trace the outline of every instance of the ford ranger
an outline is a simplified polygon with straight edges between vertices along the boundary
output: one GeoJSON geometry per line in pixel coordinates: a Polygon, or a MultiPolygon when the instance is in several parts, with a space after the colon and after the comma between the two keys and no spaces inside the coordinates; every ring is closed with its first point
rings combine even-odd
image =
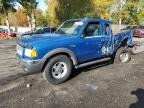
{"type": "Polygon", "coordinates": [[[16,56],[19,62],[22,66],[25,71],[30,72],[43,72],[43,75],[46,80],[53,84],[59,84],[65,82],[70,77],[73,68],[77,69],[83,67],[105,61],[112,60],[115,62],[124,63],[130,61],[131,57],[131,52],[129,48],[133,46],[132,37],[132,32],[130,31],[125,32],[114,35],[112,34],[112,30],[111,26],[112,22],[107,20],[101,19],[96,19],[86,18],[84,19],[74,19],[66,21],[52,34],[44,34],[38,35],[34,34],[33,36],[24,37],[17,41],[17,51],[16,56]]]}

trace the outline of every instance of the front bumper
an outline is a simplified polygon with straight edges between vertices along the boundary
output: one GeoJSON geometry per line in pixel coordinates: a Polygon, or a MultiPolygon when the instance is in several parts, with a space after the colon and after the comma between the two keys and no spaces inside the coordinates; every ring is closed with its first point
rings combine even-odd
{"type": "Polygon", "coordinates": [[[19,64],[22,65],[22,66],[24,70],[25,71],[29,73],[33,73],[40,72],[42,71],[42,67],[43,67],[41,60],[27,60],[20,58],[22,57],[17,54],[16,55],[16,59],[17,58],[19,64]]]}

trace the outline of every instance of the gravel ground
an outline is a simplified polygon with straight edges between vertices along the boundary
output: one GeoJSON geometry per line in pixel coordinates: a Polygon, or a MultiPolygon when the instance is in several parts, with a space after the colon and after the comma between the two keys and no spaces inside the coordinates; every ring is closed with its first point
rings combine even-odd
{"type": "Polygon", "coordinates": [[[26,74],[17,63],[15,56],[15,46],[16,40],[6,40],[4,41],[0,41],[0,108],[74,108],[72,107],[79,108],[144,108],[144,53],[140,53],[132,57],[131,63],[123,64],[116,64],[102,63],[84,68],[77,70],[73,70],[73,74],[70,80],[60,85],[55,86],[51,84],[44,80],[41,73],[31,74],[26,74]]]}

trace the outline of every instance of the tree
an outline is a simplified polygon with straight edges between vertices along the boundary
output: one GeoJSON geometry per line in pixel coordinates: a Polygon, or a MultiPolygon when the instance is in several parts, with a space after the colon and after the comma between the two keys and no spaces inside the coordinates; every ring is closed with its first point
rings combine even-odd
{"type": "Polygon", "coordinates": [[[49,15],[47,15],[49,19],[49,21],[52,25],[56,25],[59,24],[64,21],[68,19],[77,18],[87,17],[91,17],[91,14],[93,13],[89,13],[93,11],[92,0],[49,0],[48,3],[48,9],[47,14],[49,15]]]}
{"type": "Polygon", "coordinates": [[[32,32],[35,28],[35,15],[34,11],[37,7],[38,3],[36,0],[18,0],[18,1],[22,6],[24,10],[25,15],[26,14],[28,21],[30,29],[32,32]]]}
{"type": "MultiPolygon", "coordinates": [[[[139,24],[144,21],[144,17],[143,19],[144,13],[144,0],[127,0],[125,4],[123,6],[121,10],[122,23],[125,24],[129,24],[134,25],[139,24]]],[[[118,23],[120,15],[120,9],[119,11],[120,6],[116,7],[118,8],[113,12],[113,18],[115,23],[118,23]]],[[[119,1],[121,0],[117,0],[119,1]]],[[[117,3],[119,3],[118,1],[117,3]]]]}
{"type": "Polygon", "coordinates": [[[45,0],[48,6],[48,8],[46,12],[46,17],[48,20],[49,23],[50,21],[52,25],[55,26],[58,24],[58,19],[56,19],[56,14],[55,10],[57,6],[57,0],[45,0]]]}
{"type": "Polygon", "coordinates": [[[37,9],[35,10],[36,22],[36,26],[38,26],[43,27],[48,25],[48,22],[46,17],[41,9],[37,9]]]}
{"type": "Polygon", "coordinates": [[[20,8],[19,7],[16,13],[16,16],[17,22],[19,26],[27,26],[28,24],[27,16],[24,14],[24,9],[20,8]]]}
{"type": "Polygon", "coordinates": [[[8,33],[11,34],[10,26],[8,17],[8,13],[9,11],[14,12],[17,10],[14,8],[16,2],[14,1],[16,0],[0,0],[0,11],[3,15],[4,14],[6,20],[6,24],[8,28],[8,33]]]}
{"type": "Polygon", "coordinates": [[[16,27],[17,25],[17,19],[15,13],[11,12],[8,13],[9,25],[12,26],[16,27]]]}
{"type": "Polygon", "coordinates": [[[92,0],[94,9],[94,12],[96,15],[97,16],[100,18],[106,19],[110,19],[108,20],[112,19],[111,16],[110,11],[111,7],[114,2],[114,0],[92,0]]]}
{"type": "Polygon", "coordinates": [[[64,21],[68,19],[77,18],[82,18],[86,17],[93,18],[102,18],[111,19],[110,10],[111,5],[113,2],[113,0],[100,0],[102,1],[98,0],[47,0],[48,7],[47,14],[48,19],[49,17],[49,22],[52,22],[53,25],[55,25],[59,24],[64,21]]]}
{"type": "Polygon", "coordinates": [[[0,26],[2,23],[3,19],[4,19],[2,14],[0,14],[0,26]]]}
{"type": "Polygon", "coordinates": [[[137,17],[138,15],[139,24],[143,24],[144,26],[144,0],[140,0],[139,3],[138,12],[137,17]]]}

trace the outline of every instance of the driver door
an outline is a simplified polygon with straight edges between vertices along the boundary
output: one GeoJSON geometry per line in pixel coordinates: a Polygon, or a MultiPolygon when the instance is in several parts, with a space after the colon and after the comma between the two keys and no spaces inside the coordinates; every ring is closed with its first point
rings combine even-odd
{"type": "Polygon", "coordinates": [[[87,26],[84,31],[84,34],[83,39],[81,45],[83,46],[81,50],[82,56],[81,55],[82,59],[81,58],[82,62],[83,62],[95,59],[99,59],[105,56],[102,53],[102,49],[105,43],[105,39],[103,39],[102,30],[102,24],[99,22],[90,22],[87,26]]]}

